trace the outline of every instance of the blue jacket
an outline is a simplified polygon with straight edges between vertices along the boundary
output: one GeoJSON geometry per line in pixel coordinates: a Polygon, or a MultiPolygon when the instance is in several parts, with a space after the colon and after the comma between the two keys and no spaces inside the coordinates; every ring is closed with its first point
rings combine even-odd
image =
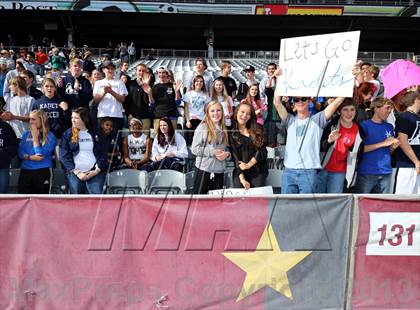
{"type": "MultiPolygon", "coordinates": [[[[72,128],[70,128],[64,132],[62,137],[60,149],[60,161],[64,170],[68,173],[72,171],[75,168],[74,157],[79,151],[79,144],[71,141],[72,132],[72,128]]],[[[100,168],[102,172],[106,172],[108,167],[107,158],[107,151],[102,145],[96,133],[89,131],[89,133],[93,138],[94,143],[94,147],[93,151],[96,159],[96,165],[100,168]]]]}
{"type": "Polygon", "coordinates": [[[53,161],[52,156],[54,152],[57,142],[55,137],[53,133],[49,131],[46,142],[43,146],[41,140],[40,143],[41,145],[38,147],[34,147],[33,143],[33,139],[31,135],[30,136],[30,131],[26,131],[23,135],[21,141],[19,145],[18,154],[21,159],[23,159],[21,166],[22,169],[30,170],[34,170],[53,167],[53,161]],[[44,159],[40,161],[36,161],[32,160],[24,159],[24,154],[28,154],[29,156],[36,155],[41,155],[44,159]]]}

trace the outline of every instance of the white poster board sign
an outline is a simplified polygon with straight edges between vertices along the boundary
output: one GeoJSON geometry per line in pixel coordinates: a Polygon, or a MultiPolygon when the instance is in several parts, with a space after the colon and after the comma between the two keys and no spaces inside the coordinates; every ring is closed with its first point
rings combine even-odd
{"type": "Polygon", "coordinates": [[[232,188],[217,190],[213,190],[208,192],[209,195],[216,196],[240,196],[249,195],[253,196],[258,195],[273,195],[273,190],[272,186],[265,186],[263,187],[257,187],[246,190],[243,188],[232,188]]]}
{"type": "Polygon", "coordinates": [[[281,79],[281,95],[290,96],[299,96],[316,97],[321,81],[323,81],[319,96],[332,97],[342,96],[343,97],[349,97],[353,96],[354,77],[351,72],[353,66],[357,60],[360,31],[348,32],[290,38],[281,40],[279,65],[283,70],[283,75],[281,79]]]}

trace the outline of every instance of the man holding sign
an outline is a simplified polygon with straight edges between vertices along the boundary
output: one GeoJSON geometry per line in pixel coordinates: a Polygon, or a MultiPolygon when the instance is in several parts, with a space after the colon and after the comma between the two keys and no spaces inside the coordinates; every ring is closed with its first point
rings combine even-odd
{"type": "Polygon", "coordinates": [[[284,162],[285,168],[282,178],[282,184],[281,189],[282,193],[314,193],[317,170],[321,169],[320,160],[320,142],[323,130],[332,116],[346,97],[353,97],[354,77],[352,73],[352,65],[356,62],[360,32],[350,32],[292,38],[281,40],[280,57],[280,68],[275,73],[277,79],[274,100],[274,104],[281,119],[287,130],[287,139],[284,162]],[[325,110],[311,116],[309,109],[310,98],[319,96],[337,97],[325,110]],[[280,96],[294,96],[294,108],[297,115],[289,114],[281,102],[280,96]]]}
{"type": "Polygon", "coordinates": [[[283,124],[287,127],[287,139],[284,162],[285,168],[282,178],[281,191],[282,194],[302,193],[315,193],[315,182],[317,173],[317,169],[321,169],[320,160],[320,142],[323,130],[326,126],[328,121],[333,115],[337,109],[344,100],[344,97],[337,98],[322,111],[312,116],[310,114],[309,107],[310,97],[294,97],[294,107],[297,113],[296,116],[287,112],[281,101],[281,82],[279,77],[282,75],[282,69],[277,69],[275,73],[277,80],[276,88],[274,96],[274,104],[281,119],[283,124]]]}

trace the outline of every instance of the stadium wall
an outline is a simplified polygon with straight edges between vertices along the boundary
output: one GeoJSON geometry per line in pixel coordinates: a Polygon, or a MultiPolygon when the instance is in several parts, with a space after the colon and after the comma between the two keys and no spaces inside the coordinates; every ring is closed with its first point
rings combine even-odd
{"type": "Polygon", "coordinates": [[[0,307],[6,309],[30,307],[44,309],[152,309],[166,307],[177,309],[326,309],[415,309],[419,299],[420,207],[418,196],[399,197],[388,195],[300,195],[257,197],[121,196],[14,196],[2,195],[0,199],[0,288],[0,307]]]}

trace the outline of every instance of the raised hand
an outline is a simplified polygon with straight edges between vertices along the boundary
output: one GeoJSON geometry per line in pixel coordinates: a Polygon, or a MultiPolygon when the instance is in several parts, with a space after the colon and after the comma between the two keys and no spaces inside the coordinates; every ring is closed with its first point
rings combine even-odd
{"type": "Polygon", "coordinates": [[[67,111],[68,109],[68,103],[64,101],[60,102],[59,106],[63,111],[67,111]]]}
{"type": "Polygon", "coordinates": [[[341,135],[337,129],[336,129],[332,131],[331,132],[328,137],[328,143],[332,143],[336,141],[341,135]]]}

